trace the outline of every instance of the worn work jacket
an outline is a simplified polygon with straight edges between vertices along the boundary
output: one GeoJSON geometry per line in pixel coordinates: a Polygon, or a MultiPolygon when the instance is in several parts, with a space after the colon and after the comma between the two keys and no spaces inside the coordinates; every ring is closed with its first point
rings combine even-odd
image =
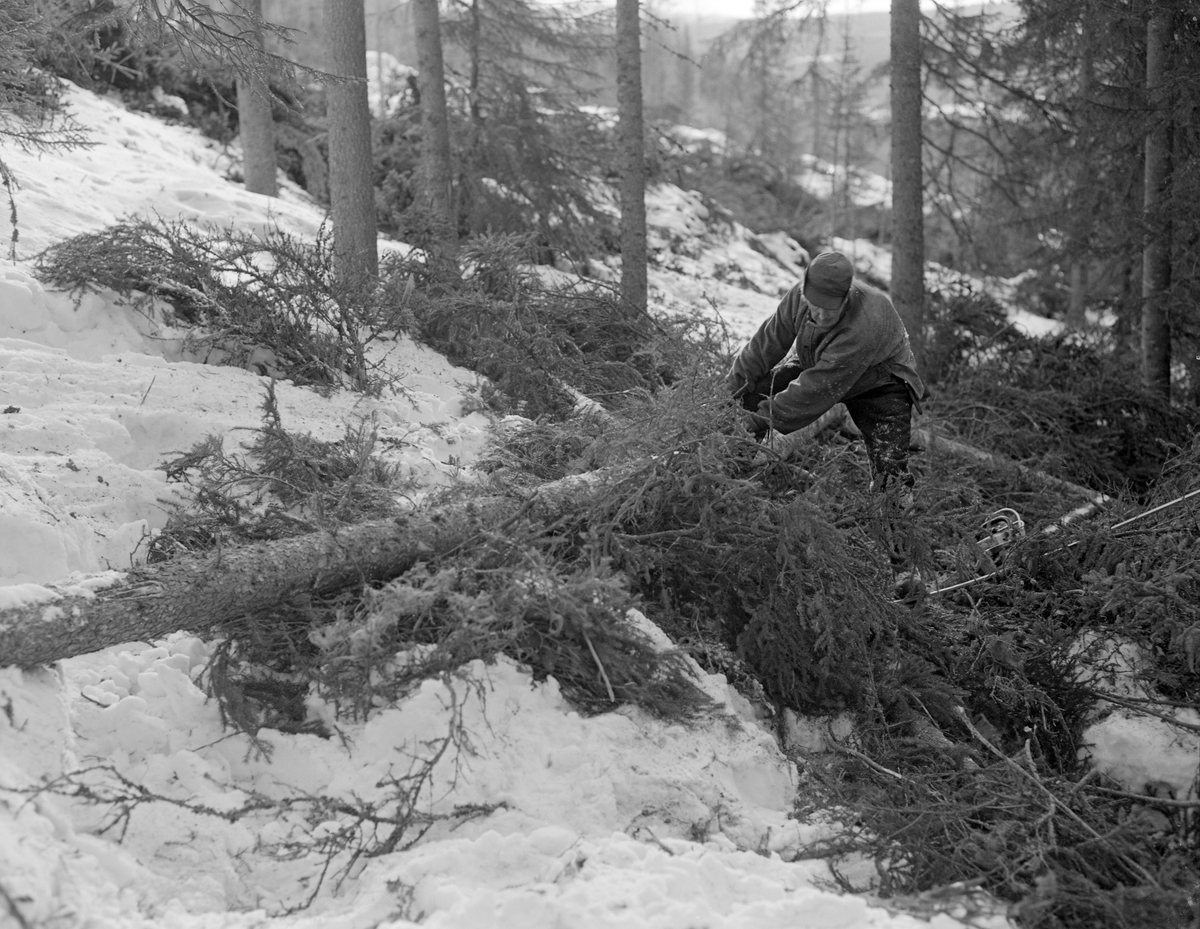
{"type": "Polygon", "coordinates": [[[735,391],[745,384],[752,385],[776,365],[794,348],[795,360],[804,371],[781,392],[761,402],[757,413],[769,419],[776,430],[786,434],[812,423],[835,404],[897,380],[906,386],[915,404],[926,394],[904,325],[888,296],[875,288],[856,282],[840,319],[826,331],[818,330],[809,312],[809,306],[802,293],[802,284],[795,285],[736,357],[729,376],[730,386],[735,391]]]}

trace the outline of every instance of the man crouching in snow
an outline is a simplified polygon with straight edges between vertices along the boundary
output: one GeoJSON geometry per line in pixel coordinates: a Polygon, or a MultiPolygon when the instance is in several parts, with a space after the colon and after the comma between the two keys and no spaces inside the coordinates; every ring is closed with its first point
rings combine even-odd
{"type": "Polygon", "coordinates": [[[838,402],[843,402],[864,439],[871,466],[873,491],[891,488],[903,512],[911,506],[914,480],[908,466],[912,408],[926,393],[903,322],[886,293],[854,280],[853,265],[843,253],[827,250],[811,261],[802,283],[795,285],[735,358],[728,380],[731,391],[750,414],[747,429],[760,439],[771,427],[784,435],[811,424],[838,402]],[[791,349],[795,359],[776,369],[791,349]]]}

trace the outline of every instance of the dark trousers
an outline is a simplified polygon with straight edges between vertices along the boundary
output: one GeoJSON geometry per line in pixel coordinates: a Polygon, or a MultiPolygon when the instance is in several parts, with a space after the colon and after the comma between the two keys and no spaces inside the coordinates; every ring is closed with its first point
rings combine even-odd
{"type": "MultiPolygon", "coordinates": [[[[911,439],[911,420],[912,400],[907,386],[897,379],[849,399],[843,400],[852,419],[862,434],[870,462],[872,475],[872,489],[881,491],[895,483],[900,494],[912,488],[914,481],[908,467],[909,446],[911,439]]],[[[754,412],[762,400],[783,390],[803,372],[799,366],[785,365],[762,377],[741,399],[745,408],[754,412]]]]}

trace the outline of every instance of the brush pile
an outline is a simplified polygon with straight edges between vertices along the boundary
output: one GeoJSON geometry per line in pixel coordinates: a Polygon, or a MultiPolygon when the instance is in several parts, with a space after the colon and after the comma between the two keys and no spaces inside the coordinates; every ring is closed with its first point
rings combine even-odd
{"type": "MultiPolygon", "coordinates": [[[[1120,355],[1108,347],[991,333],[943,367],[923,425],[984,455],[916,454],[917,505],[901,520],[888,500],[870,495],[868,458],[852,430],[830,428],[784,453],[746,438],[719,377],[729,358],[720,332],[622,312],[610,294],[544,289],[520,265],[517,243],[504,239],[475,257],[470,280],[414,268],[404,313],[411,331],[490,380],[489,407],[506,414],[480,479],[423,505],[456,526],[454,546],[436,547],[399,577],[281,604],[278,612],[230,623],[210,680],[233,726],[305,727],[300,696],[314,686],[347,714],[359,716],[468,661],[506,654],[557,680],[583,713],[630,703],[683,722],[705,707],[686,660],[724,674],[768,715],[846,713],[855,718],[854,738],[829,755],[799,758],[809,801],[854,812],[843,835],[813,855],[867,854],[878,862],[882,895],[917,909],[945,886],[981,888],[1012,905],[1025,927],[1184,925],[1200,887],[1194,785],[1176,785],[1176,797],[1113,781],[1088,763],[1085,732],[1115,708],[1157,717],[1191,738],[1199,728],[1186,708],[1200,705],[1200,503],[1193,485],[1200,466],[1197,410],[1161,404],[1127,384],[1120,355]],[[925,595],[905,604],[892,599],[890,553],[905,551],[928,582],[925,595]],[[986,518],[1002,508],[1021,514],[1026,535],[994,548],[980,532],[986,518]],[[532,501],[551,487],[559,506],[511,506],[500,524],[486,518],[488,500],[532,501]],[[1117,690],[1102,673],[1114,654],[1136,654],[1117,690]],[[1062,519],[1101,492],[1110,499],[1091,519],[1062,519]],[[640,625],[636,609],[674,643],[666,648],[640,625]]],[[[190,486],[192,502],[163,533],[158,556],[348,524],[401,495],[393,477],[373,463],[369,431],[326,445],[290,435],[268,398],[263,429],[240,454],[205,446],[171,464],[170,474],[190,486]]]]}

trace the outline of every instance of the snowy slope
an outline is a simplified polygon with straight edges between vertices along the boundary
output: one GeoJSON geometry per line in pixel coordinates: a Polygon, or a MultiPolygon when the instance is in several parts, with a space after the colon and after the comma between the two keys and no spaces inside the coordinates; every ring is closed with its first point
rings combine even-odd
{"type": "MultiPolygon", "coordinates": [[[[32,672],[0,667],[0,925],[118,927],[482,927],[725,927],[837,929],[1008,925],[1004,918],[954,901],[923,919],[896,914],[829,889],[823,862],[796,860],[806,844],[829,831],[828,823],[793,819],[797,771],[722,678],[693,671],[719,709],[692,728],[669,727],[631,708],[583,719],[564,701],[553,679],[538,685],[516,664],[472,665],[355,724],[337,721],[320,699],[310,698],[307,712],[335,728],[334,739],[262,731],[269,755],[227,731],[197,684],[213,646],[187,634],[154,643],[131,643],[32,672]],[[431,768],[417,808],[434,822],[422,841],[377,858],[321,853],[349,822],[348,805],[395,811],[395,781],[426,760],[431,768]],[[129,816],[70,794],[80,785],[125,803],[129,816]],[[430,755],[453,731],[462,739],[435,763],[430,755]]],[[[0,147],[0,155],[19,179],[20,258],[0,269],[0,604],[22,603],[138,559],[145,535],[163,524],[173,491],[160,467],[163,458],[212,433],[236,445],[240,430],[257,425],[264,380],[248,372],[185,361],[175,332],[102,293],[73,298],[44,289],[31,274],[31,255],[50,244],[130,215],[181,218],[254,231],[275,223],[299,234],[313,235],[324,216],[296,190],[274,200],[252,195],[224,178],[234,156],[199,136],[72,88],[69,104],[93,133],[94,147],[39,155],[0,147]]],[[[332,439],[360,417],[374,417],[395,461],[424,489],[468,477],[491,424],[469,401],[476,377],[401,336],[385,348],[403,389],[372,401],[343,391],[326,398],[284,383],[277,388],[286,427],[332,439]]],[[[704,205],[682,191],[664,187],[653,197],[654,299],[685,309],[712,303],[742,337],[769,313],[802,261],[793,244],[774,236],[756,241],[730,223],[705,223],[704,205]]]]}

